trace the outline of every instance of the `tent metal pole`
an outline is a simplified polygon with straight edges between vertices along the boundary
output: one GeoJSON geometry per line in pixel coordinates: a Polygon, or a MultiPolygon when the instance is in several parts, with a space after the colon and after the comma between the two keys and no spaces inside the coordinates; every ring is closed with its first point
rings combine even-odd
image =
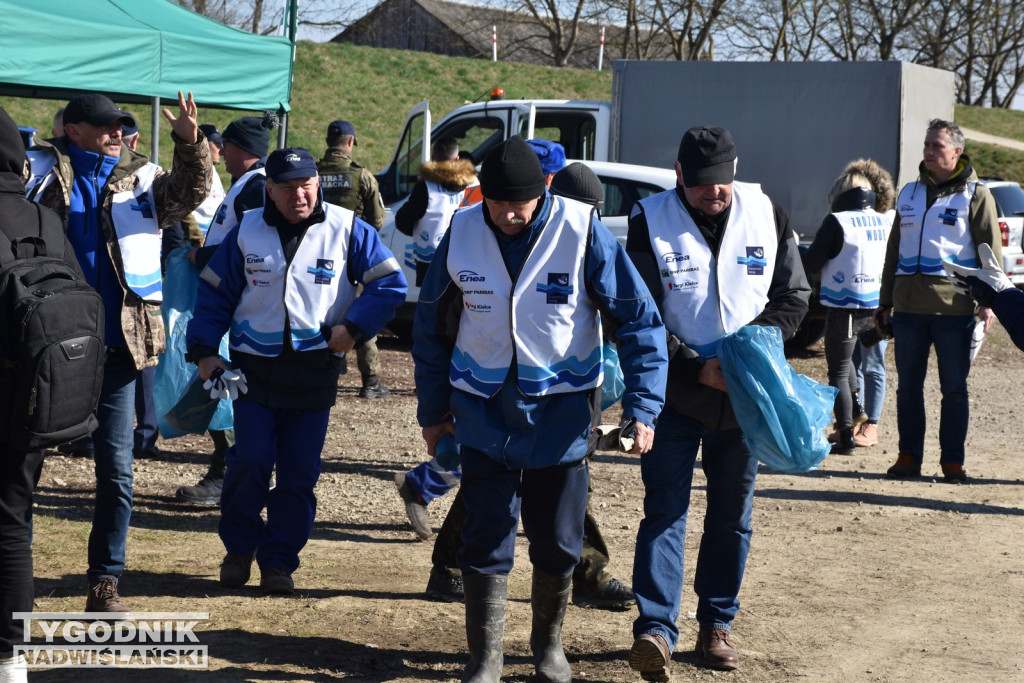
{"type": "Polygon", "coordinates": [[[152,97],[151,108],[151,156],[150,160],[154,163],[159,164],[159,138],[160,122],[159,118],[160,114],[160,96],[152,97]]]}
{"type": "Polygon", "coordinates": [[[280,118],[280,125],[278,131],[278,149],[286,147],[288,120],[288,113],[283,113],[280,118]]]}

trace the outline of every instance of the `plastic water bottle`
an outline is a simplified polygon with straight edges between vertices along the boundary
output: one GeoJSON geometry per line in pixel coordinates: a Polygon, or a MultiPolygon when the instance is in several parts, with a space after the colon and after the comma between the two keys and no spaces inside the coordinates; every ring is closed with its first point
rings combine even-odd
{"type": "Polygon", "coordinates": [[[446,470],[451,470],[460,466],[461,460],[458,445],[453,435],[449,433],[445,433],[438,441],[435,446],[435,458],[440,466],[446,470]]]}

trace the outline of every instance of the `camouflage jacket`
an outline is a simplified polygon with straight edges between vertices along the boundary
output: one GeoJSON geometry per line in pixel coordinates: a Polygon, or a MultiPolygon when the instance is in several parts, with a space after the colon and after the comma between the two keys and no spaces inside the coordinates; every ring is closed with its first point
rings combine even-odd
{"type": "Polygon", "coordinates": [[[323,157],[317,164],[325,201],[354,211],[356,215],[379,230],[384,224],[384,208],[376,179],[372,173],[364,167],[351,159],[347,153],[335,148],[328,148],[323,157]]]}
{"type": "MultiPolygon", "coordinates": [[[[121,321],[124,337],[137,369],[156,365],[160,354],[166,348],[166,337],[159,304],[145,302],[129,289],[124,279],[124,268],[116,241],[111,213],[113,193],[132,190],[138,182],[137,171],[150,162],[148,158],[123,145],[120,158],[103,189],[103,202],[100,212],[100,220],[106,239],[107,250],[118,276],[123,294],[121,321]]],[[[160,170],[154,178],[152,189],[160,228],[164,229],[187,218],[209,193],[213,171],[206,139],[200,131],[196,144],[188,144],[173,136],[175,145],[171,172],[160,170]]],[[[33,149],[55,155],[56,182],[48,184],[36,201],[53,210],[67,223],[73,172],[68,153],[67,138],[63,137],[41,141],[33,149]]]]}

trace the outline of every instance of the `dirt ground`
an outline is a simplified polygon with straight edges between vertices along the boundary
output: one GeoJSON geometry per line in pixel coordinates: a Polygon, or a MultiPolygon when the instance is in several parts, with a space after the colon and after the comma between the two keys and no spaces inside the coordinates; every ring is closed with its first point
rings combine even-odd
{"type": "MultiPolygon", "coordinates": [[[[741,653],[741,669],[728,674],[697,667],[692,652],[695,600],[690,585],[704,508],[703,476],[697,473],[688,536],[680,646],[674,656],[673,681],[1024,681],[1024,544],[1024,461],[1021,457],[1020,401],[1024,359],[998,326],[990,335],[971,374],[972,415],[967,447],[968,486],[944,485],[938,475],[937,418],[939,399],[934,368],[929,378],[929,436],[924,478],[905,482],[886,481],[884,471],[896,459],[895,374],[892,361],[880,444],[848,456],[829,456],[818,470],[798,477],[761,470],[755,499],[754,538],[733,637],[741,653]]],[[[415,539],[391,478],[421,461],[425,450],[415,420],[415,401],[409,347],[394,339],[381,342],[385,380],[393,392],[388,400],[358,400],[358,375],[343,376],[324,455],[316,528],[295,577],[299,592],[294,598],[264,598],[255,587],[224,591],[216,581],[223,550],[216,533],[218,510],[177,503],[173,490],[201,477],[211,445],[204,436],[161,441],[162,458],[136,462],[136,504],[121,591],[134,611],[203,611],[211,616],[196,632],[210,652],[210,670],[199,675],[215,681],[457,681],[466,660],[462,606],[424,600],[432,544],[415,539]]],[[[86,540],[91,512],[91,462],[54,455],[47,460],[39,487],[35,524],[37,611],[79,611],[84,606],[86,540]]],[[[576,681],[640,681],[626,663],[634,611],[614,613],[569,607],[564,641],[576,681]]],[[[634,538],[643,512],[638,458],[600,454],[592,467],[598,518],[611,551],[613,573],[629,582],[634,538]]],[[[522,536],[510,585],[510,605],[505,640],[505,681],[532,680],[529,652],[529,568],[522,536]]],[[[31,681],[180,681],[195,678],[195,672],[165,669],[142,671],[87,669],[33,672],[31,681]]],[[[799,371],[823,382],[825,366],[820,347],[792,361],[799,371]]],[[[451,495],[430,505],[432,521],[439,528],[451,495]]]]}

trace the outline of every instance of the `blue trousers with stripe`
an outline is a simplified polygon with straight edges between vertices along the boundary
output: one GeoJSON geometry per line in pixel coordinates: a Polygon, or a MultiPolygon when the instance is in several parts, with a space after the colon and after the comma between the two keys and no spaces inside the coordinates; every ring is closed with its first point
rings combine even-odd
{"type": "Polygon", "coordinates": [[[329,408],[314,410],[292,410],[268,408],[243,398],[234,403],[236,443],[227,453],[227,468],[222,491],[219,533],[228,553],[238,555],[255,554],[260,569],[277,568],[292,573],[299,565],[298,554],[307,542],[313,528],[316,506],[314,491],[321,469],[321,456],[329,419],[329,408]],[[269,483],[276,465],[277,471],[275,488],[268,491],[269,483]],[[260,515],[266,507],[266,522],[260,515]]]}

